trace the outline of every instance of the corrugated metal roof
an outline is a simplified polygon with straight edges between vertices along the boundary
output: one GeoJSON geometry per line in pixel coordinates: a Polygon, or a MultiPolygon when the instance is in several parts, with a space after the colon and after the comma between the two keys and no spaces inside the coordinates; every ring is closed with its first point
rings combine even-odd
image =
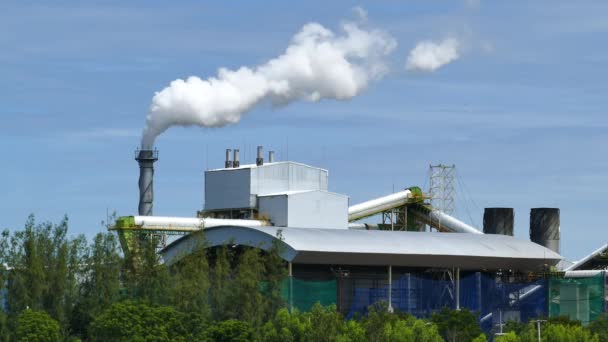
{"type": "MultiPolygon", "coordinates": [[[[385,265],[419,267],[457,267],[476,270],[489,269],[540,270],[546,265],[555,265],[561,260],[561,256],[550,250],[532,242],[519,240],[509,236],[457,233],[434,233],[390,231],[343,230],[311,228],[247,227],[224,226],[211,228],[204,231],[206,242],[211,247],[231,243],[268,249],[280,231],[285,248],[282,256],[285,260],[298,264],[375,265],[385,265]]],[[[169,245],[162,253],[168,263],[192,249],[194,239],[189,235],[169,245]]]]}

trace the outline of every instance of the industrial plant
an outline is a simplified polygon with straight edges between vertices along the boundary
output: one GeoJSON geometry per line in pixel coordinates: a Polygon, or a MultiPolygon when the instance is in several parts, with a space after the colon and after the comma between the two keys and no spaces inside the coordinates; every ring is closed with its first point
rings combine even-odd
{"type": "Polygon", "coordinates": [[[204,235],[204,249],[227,245],[233,248],[251,247],[267,250],[278,243],[288,275],[284,282],[283,297],[290,309],[308,310],[316,302],[326,305],[334,304],[347,318],[364,314],[370,305],[381,302],[388,303],[388,309],[424,317],[445,307],[456,309],[466,308],[477,313],[481,325],[488,331],[508,320],[525,321],[540,317],[568,316],[586,324],[598,317],[606,308],[606,273],[608,244],[575,263],[568,262],[560,254],[560,208],[530,208],[530,241],[514,238],[514,210],[510,208],[485,208],[481,230],[453,217],[451,211],[435,206],[433,199],[442,196],[433,191],[426,193],[419,187],[409,187],[382,197],[355,204],[350,203],[348,195],[329,192],[329,170],[296,162],[276,160],[274,151],[269,151],[266,160],[262,146],[258,146],[255,163],[241,163],[238,149],[228,149],[223,167],[204,171],[204,207],[191,217],[159,217],[153,215],[153,187],[154,163],[159,159],[157,150],[139,150],[135,156],[140,166],[138,215],[120,217],[110,229],[118,231],[124,251],[128,252],[134,238],[143,234],[158,235],[163,243],[159,250],[165,263],[170,265],[200,246],[198,236],[204,235]]]}

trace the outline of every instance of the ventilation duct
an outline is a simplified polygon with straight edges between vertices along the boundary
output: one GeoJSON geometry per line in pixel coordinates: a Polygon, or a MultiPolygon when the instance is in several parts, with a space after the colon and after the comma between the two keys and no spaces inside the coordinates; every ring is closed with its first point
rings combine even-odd
{"type": "Polygon", "coordinates": [[[484,208],[483,225],[483,230],[484,234],[496,234],[512,236],[514,235],[514,208],[484,208]]]}
{"type": "Polygon", "coordinates": [[[530,214],[530,240],[545,247],[550,249],[559,254],[560,252],[560,212],[559,208],[532,208],[530,214]]]}

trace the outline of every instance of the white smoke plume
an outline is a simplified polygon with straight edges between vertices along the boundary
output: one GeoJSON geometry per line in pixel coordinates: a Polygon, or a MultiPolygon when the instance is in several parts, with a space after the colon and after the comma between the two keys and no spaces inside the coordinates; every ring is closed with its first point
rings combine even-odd
{"type": "Polygon", "coordinates": [[[337,34],[317,23],[306,24],[292,39],[290,44],[282,55],[256,67],[242,67],[237,70],[219,69],[217,76],[204,79],[192,76],[185,80],[179,79],[171,82],[169,86],[158,92],[153,97],[142,138],[142,148],[147,149],[152,147],[157,136],[173,125],[187,126],[218,127],[238,123],[243,115],[261,102],[268,100],[275,105],[285,105],[297,100],[316,101],[323,99],[345,100],[357,95],[368,86],[369,82],[383,77],[389,71],[383,59],[395,49],[396,41],[389,35],[381,30],[364,28],[361,23],[343,23],[341,33],[337,34]]]}
{"type": "Polygon", "coordinates": [[[432,72],[449,63],[459,58],[460,49],[460,45],[459,41],[453,38],[448,38],[438,43],[431,41],[424,41],[420,42],[410,51],[406,65],[406,69],[413,71],[432,72]]]}

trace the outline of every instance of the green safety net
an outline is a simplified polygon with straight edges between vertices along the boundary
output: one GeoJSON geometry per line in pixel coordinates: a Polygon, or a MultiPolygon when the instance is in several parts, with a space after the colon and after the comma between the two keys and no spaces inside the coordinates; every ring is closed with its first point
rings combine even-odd
{"type": "Polygon", "coordinates": [[[322,281],[312,281],[302,280],[292,277],[288,277],[283,280],[282,295],[288,306],[293,309],[296,309],[302,312],[310,310],[314,304],[318,302],[324,306],[335,305],[337,302],[337,284],[336,280],[322,281]]]}
{"type": "Polygon", "coordinates": [[[581,321],[585,325],[594,320],[603,313],[604,299],[604,282],[603,275],[599,275],[594,277],[584,278],[563,278],[551,277],[549,280],[548,300],[549,304],[549,317],[567,316],[572,319],[581,321]]]}

